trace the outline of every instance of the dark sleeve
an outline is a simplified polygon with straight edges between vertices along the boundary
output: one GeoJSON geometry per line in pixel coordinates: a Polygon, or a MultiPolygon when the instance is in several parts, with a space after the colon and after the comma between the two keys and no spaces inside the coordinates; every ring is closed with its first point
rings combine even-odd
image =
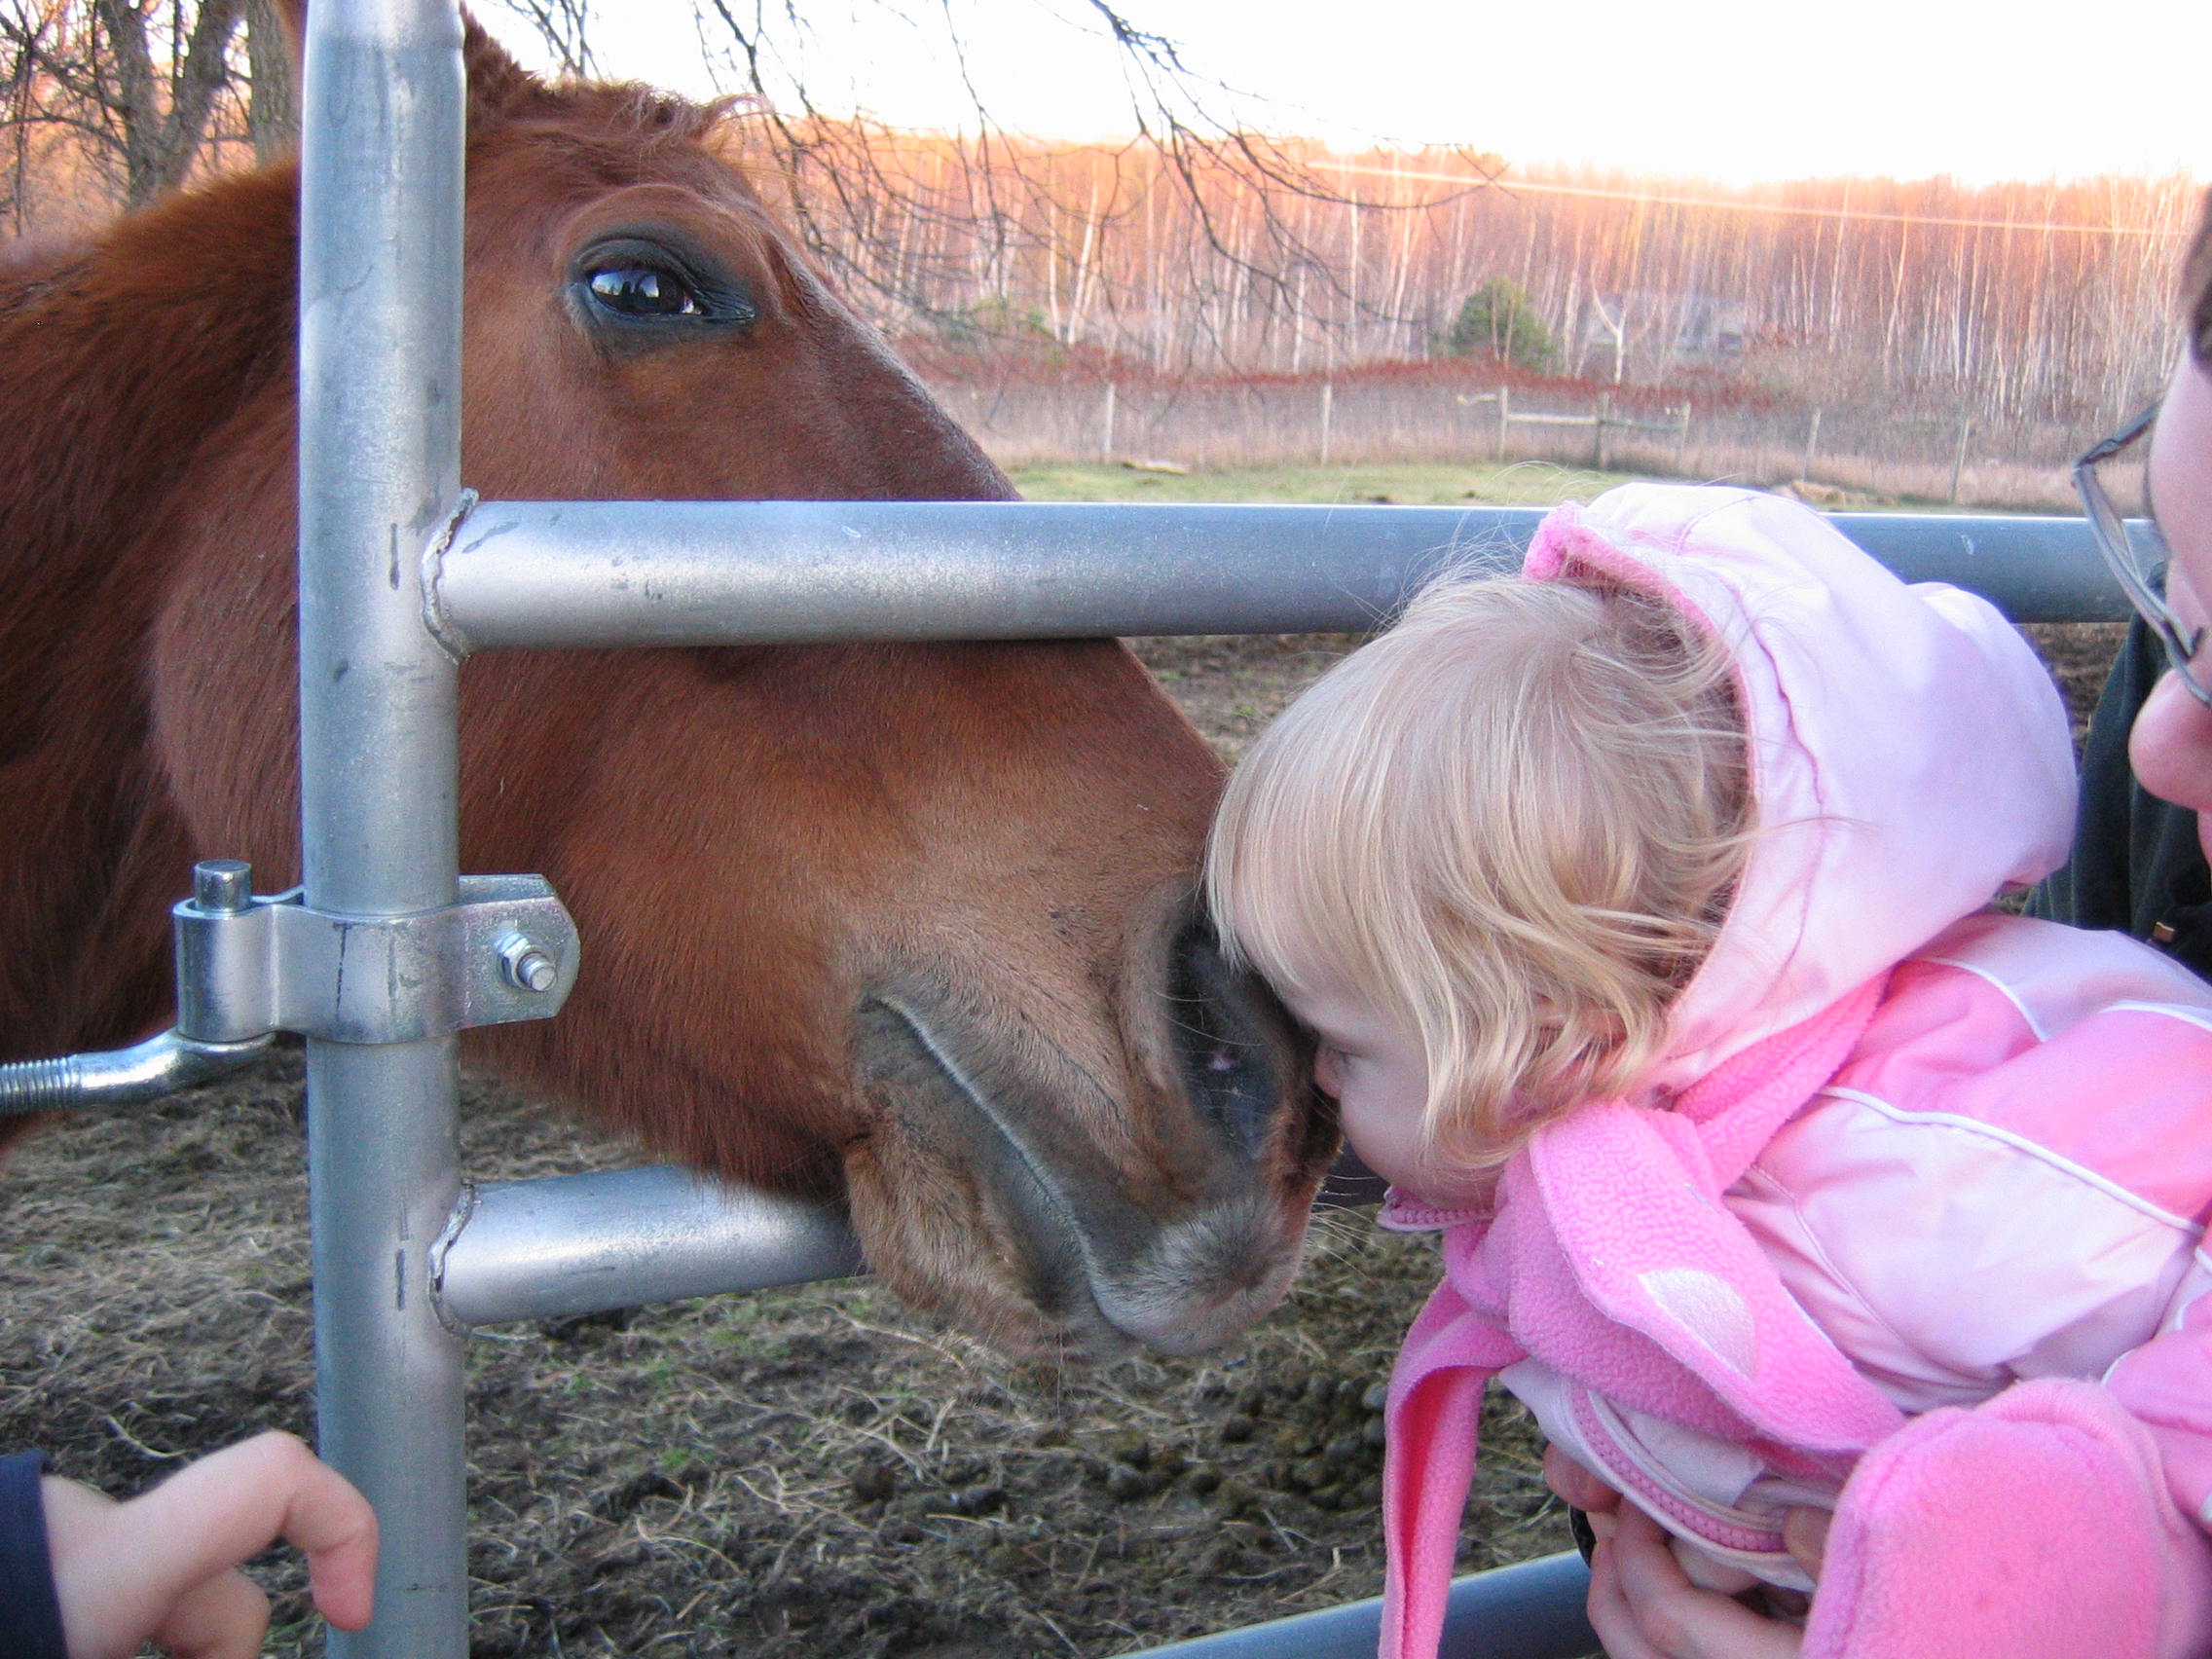
{"type": "Polygon", "coordinates": [[[2132,623],[2094,712],[2083,754],[2076,838],[2069,864],[2032,891],[2028,913],[2091,929],[2122,931],[2155,943],[2200,975],[2212,979],[2212,885],[2197,831],[2197,815],[2152,796],[2136,783],[2128,764],[2127,741],[2136,714],[2166,666],[2162,647],[2139,619],[2132,623]]]}
{"type": "Polygon", "coordinates": [[[60,1612],[51,1567],[40,1481],[48,1466],[44,1455],[32,1452],[0,1458],[0,1659],[67,1659],[60,1612]]]}

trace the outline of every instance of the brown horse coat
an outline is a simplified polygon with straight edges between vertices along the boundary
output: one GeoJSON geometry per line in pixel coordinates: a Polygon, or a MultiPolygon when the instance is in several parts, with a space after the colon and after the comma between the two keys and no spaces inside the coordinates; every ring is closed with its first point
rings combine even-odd
{"type": "MultiPolygon", "coordinates": [[[[475,661],[462,674],[463,868],[548,874],[583,929],[584,975],[560,1018],[481,1036],[480,1056],[713,1171],[786,1191],[847,1195],[871,1262],[902,1291],[1018,1348],[1063,1348],[1134,1338],[1180,1349],[1219,1339],[1265,1311],[1287,1281],[1332,1130],[1317,1117],[1294,1036],[1254,986],[1223,972],[1190,911],[1192,871],[1219,781],[1217,761],[1122,646],[1106,643],[518,653],[475,661]]],[[[296,171],[286,165],[223,180],[121,221],[89,246],[18,260],[0,287],[0,1058],[120,1044],[164,1024],[170,1000],[166,912],[197,856],[250,858],[263,891],[297,880],[293,540],[296,171]]],[[[1009,484],[809,267],[734,161],[735,125],[642,89],[539,84],[471,27],[463,479],[490,498],[1002,498],[1009,484]]]]}

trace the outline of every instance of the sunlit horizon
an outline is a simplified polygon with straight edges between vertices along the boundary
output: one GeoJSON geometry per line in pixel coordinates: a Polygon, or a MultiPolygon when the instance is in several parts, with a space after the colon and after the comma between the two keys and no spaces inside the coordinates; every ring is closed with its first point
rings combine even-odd
{"type": "MultiPolygon", "coordinates": [[[[1176,44],[1210,116],[1347,150],[1464,149],[1499,155],[1515,172],[1583,169],[1724,187],[1850,176],[2030,184],[2110,175],[2212,178],[2212,123],[2202,86],[2212,59],[2212,6],[2161,0],[2122,7],[2092,27],[2079,8],[2033,0],[1998,8],[1983,0],[1862,0],[1846,26],[1831,10],[1750,0],[1688,0],[1664,8],[1623,0],[1585,0],[1574,12],[1373,0],[1348,29],[1344,8],[1314,0],[1125,0],[1123,15],[1176,44]]],[[[949,0],[943,12],[837,0],[808,9],[812,36],[793,64],[819,109],[926,131],[973,128],[977,97],[1003,129],[1053,140],[1095,143],[1134,133],[1128,65],[1080,0],[949,0]],[[962,34],[956,55],[941,19],[949,15],[962,34]]],[[[703,96],[736,88],[701,49],[689,0],[621,0],[595,19],[600,71],[703,96]]],[[[487,4],[484,19],[534,67],[546,57],[527,22],[487,4]]]]}

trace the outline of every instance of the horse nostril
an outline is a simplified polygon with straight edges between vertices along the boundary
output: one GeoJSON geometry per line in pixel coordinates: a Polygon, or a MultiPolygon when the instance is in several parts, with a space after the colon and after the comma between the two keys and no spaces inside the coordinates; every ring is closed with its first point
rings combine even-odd
{"type": "Polygon", "coordinates": [[[1194,923],[1177,938],[1171,953],[1169,994],[1171,1033],[1183,1079],[1195,1106],[1246,1156],[1256,1155],[1274,1117],[1290,1093],[1290,1028],[1256,977],[1230,969],[1210,931],[1194,923]]]}

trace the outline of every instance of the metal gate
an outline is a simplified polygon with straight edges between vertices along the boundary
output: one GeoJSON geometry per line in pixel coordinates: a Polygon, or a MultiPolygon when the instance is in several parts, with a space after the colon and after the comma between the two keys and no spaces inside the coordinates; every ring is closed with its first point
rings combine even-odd
{"type": "MultiPolygon", "coordinates": [[[[552,891],[534,876],[462,877],[458,866],[456,674],[464,655],[486,648],[1351,630],[1374,626],[1442,559],[1516,560],[1538,512],[1408,507],[1153,507],[998,503],[566,503],[475,501],[459,478],[463,92],[457,0],[318,0],[309,11],[304,96],[299,450],[303,889],[258,898],[242,866],[205,864],[177,913],[179,1027],[129,1051],[0,1068],[0,1110],[139,1099],[237,1062],[281,1028],[306,1035],[320,1449],[376,1505],[384,1539],[374,1624],[329,1643],[345,1659],[463,1659],[467,1649],[461,1345],[467,1327],[841,1275],[861,1263],[836,1217],[660,1167],[469,1190],[458,1169],[456,1032],[468,1025],[552,1014],[574,978],[578,942],[552,891]]],[[[2079,520],[1837,514],[1844,532],[1911,579],[1948,579],[1990,596],[2017,620],[2109,619],[2126,614],[2079,520]]],[[[1446,1650],[1461,1659],[1561,1659],[1590,1651],[1579,1561],[1567,1556],[1461,1581],[1446,1650]]],[[[1211,1659],[1371,1654],[1377,1607],[1369,1604],[1161,1649],[1211,1659]]]]}

